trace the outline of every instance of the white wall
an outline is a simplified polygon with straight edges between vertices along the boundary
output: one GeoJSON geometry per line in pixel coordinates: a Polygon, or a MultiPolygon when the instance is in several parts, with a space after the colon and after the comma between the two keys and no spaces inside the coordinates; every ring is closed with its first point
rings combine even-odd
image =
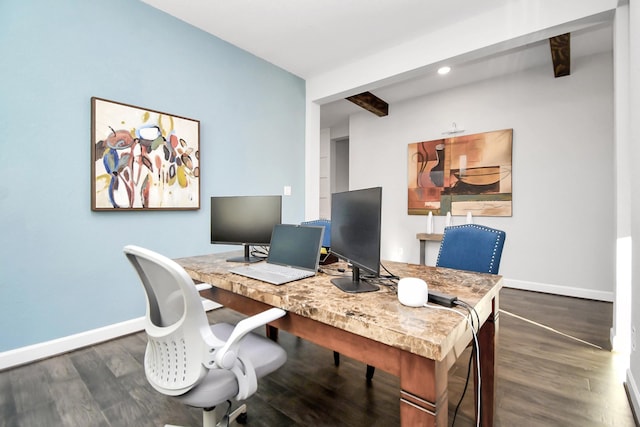
{"type": "Polygon", "coordinates": [[[321,129],[320,136],[320,162],[319,166],[320,174],[320,182],[319,191],[320,195],[319,206],[319,219],[329,218],[330,212],[331,182],[331,171],[330,152],[331,148],[330,133],[330,129],[321,129]]]}
{"type": "MultiPolygon", "coordinates": [[[[390,115],[381,119],[365,111],[350,118],[350,188],[355,189],[381,185],[383,189],[383,226],[382,259],[418,262],[420,248],[415,234],[426,230],[425,216],[408,216],[407,211],[407,144],[440,138],[453,122],[466,129],[466,134],[509,128],[513,128],[513,217],[477,217],[475,222],[506,230],[507,238],[500,271],[509,286],[610,301],[613,297],[615,274],[615,239],[613,123],[613,75],[611,53],[573,60],[571,76],[554,79],[551,67],[538,68],[499,79],[486,81],[401,103],[390,105],[390,115]]],[[[427,247],[428,264],[434,265],[438,249],[436,245],[427,247]]],[[[445,219],[437,217],[436,230],[442,229],[445,219]]],[[[464,223],[464,218],[455,216],[454,224],[464,223]]]]}
{"type": "MultiPolygon", "coordinates": [[[[631,337],[632,345],[630,359],[630,368],[627,372],[627,386],[636,415],[640,413],[640,348],[637,344],[637,336],[640,325],[640,280],[640,192],[637,184],[640,180],[640,169],[636,167],[631,167],[631,225],[633,274],[631,306],[633,307],[631,315],[631,328],[633,332],[631,337]]],[[[630,159],[631,165],[637,165],[640,161],[640,129],[638,125],[640,119],[640,8],[637,2],[629,3],[629,25],[630,29],[629,46],[630,103],[629,108],[630,130],[630,159]]]]}

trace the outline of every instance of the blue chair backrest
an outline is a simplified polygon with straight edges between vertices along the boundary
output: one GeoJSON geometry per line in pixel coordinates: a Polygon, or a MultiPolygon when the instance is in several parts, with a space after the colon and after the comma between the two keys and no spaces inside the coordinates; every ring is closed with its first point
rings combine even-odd
{"type": "Polygon", "coordinates": [[[504,231],[474,224],[463,225],[446,227],[436,264],[437,267],[444,267],[470,271],[497,274],[499,270],[501,256],[506,236],[504,231]]]}
{"type": "Polygon", "coordinates": [[[320,219],[318,220],[307,221],[300,223],[303,225],[324,226],[324,232],[322,246],[326,248],[331,248],[331,242],[330,238],[331,234],[331,224],[330,220],[320,219]]]}

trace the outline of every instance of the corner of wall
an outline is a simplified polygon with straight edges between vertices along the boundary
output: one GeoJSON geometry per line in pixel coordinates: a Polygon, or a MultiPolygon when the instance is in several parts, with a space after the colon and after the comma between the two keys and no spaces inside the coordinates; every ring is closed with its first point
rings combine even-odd
{"type": "Polygon", "coordinates": [[[637,414],[640,414],[640,394],[635,380],[631,371],[627,369],[626,375],[625,388],[626,388],[634,418],[637,424],[638,420],[637,414]]]}

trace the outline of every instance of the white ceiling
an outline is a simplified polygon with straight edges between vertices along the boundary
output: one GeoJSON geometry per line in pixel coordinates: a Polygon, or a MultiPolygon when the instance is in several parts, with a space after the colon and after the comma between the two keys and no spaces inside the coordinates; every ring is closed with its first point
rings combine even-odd
{"type": "MultiPolygon", "coordinates": [[[[507,4],[510,0],[485,0],[481,1],[455,0],[430,1],[426,0],[225,0],[141,0],[146,3],[303,78],[308,79],[332,69],[411,40],[436,29],[507,4]]],[[[551,76],[553,72],[547,39],[497,54],[456,65],[448,76],[426,75],[372,90],[378,96],[391,104],[410,98],[485,79],[492,78],[531,67],[547,65],[551,76]]],[[[571,58],[612,50],[612,27],[609,21],[571,33],[571,58]]],[[[348,101],[339,100],[321,106],[321,127],[329,127],[345,122],[350,114],[363,110],[348,101]]]]}

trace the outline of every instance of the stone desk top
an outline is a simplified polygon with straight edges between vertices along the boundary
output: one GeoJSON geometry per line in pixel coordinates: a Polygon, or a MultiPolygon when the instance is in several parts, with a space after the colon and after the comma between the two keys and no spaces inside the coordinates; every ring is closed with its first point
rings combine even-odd
{"type": "MultiPolygon", "coordinates": [[[[438,361],[443,360],[461,339],[466,345],[471,337],[467,323],[462,317],[448,311],[422,307],[414,308],[400,304],[395,293],[387,287],[381,286],[381,291],[355,294],[345,293],[330,283],[330,279],[338,276],[337,267],[346,265],[338,263],[320,267],[324,270],[314,277],[278,286],[230,273],[228,269],[239,264],[226,262],[231,253],[223,253],[176,259],[192,278],[232,292],[347,331],[407,351],[438,361]]],[[[392,273],[400,277],[420,277],[428,283],[429,289],[452,295],[476,308],[482,321],[486,320],[491,313],[491,301],[497,296],[502,284],[501,276],[394,262],[384,261],[383,265],[392,273]]],[[[458,308],[463,313],[467,312],[458,308]]]]}

